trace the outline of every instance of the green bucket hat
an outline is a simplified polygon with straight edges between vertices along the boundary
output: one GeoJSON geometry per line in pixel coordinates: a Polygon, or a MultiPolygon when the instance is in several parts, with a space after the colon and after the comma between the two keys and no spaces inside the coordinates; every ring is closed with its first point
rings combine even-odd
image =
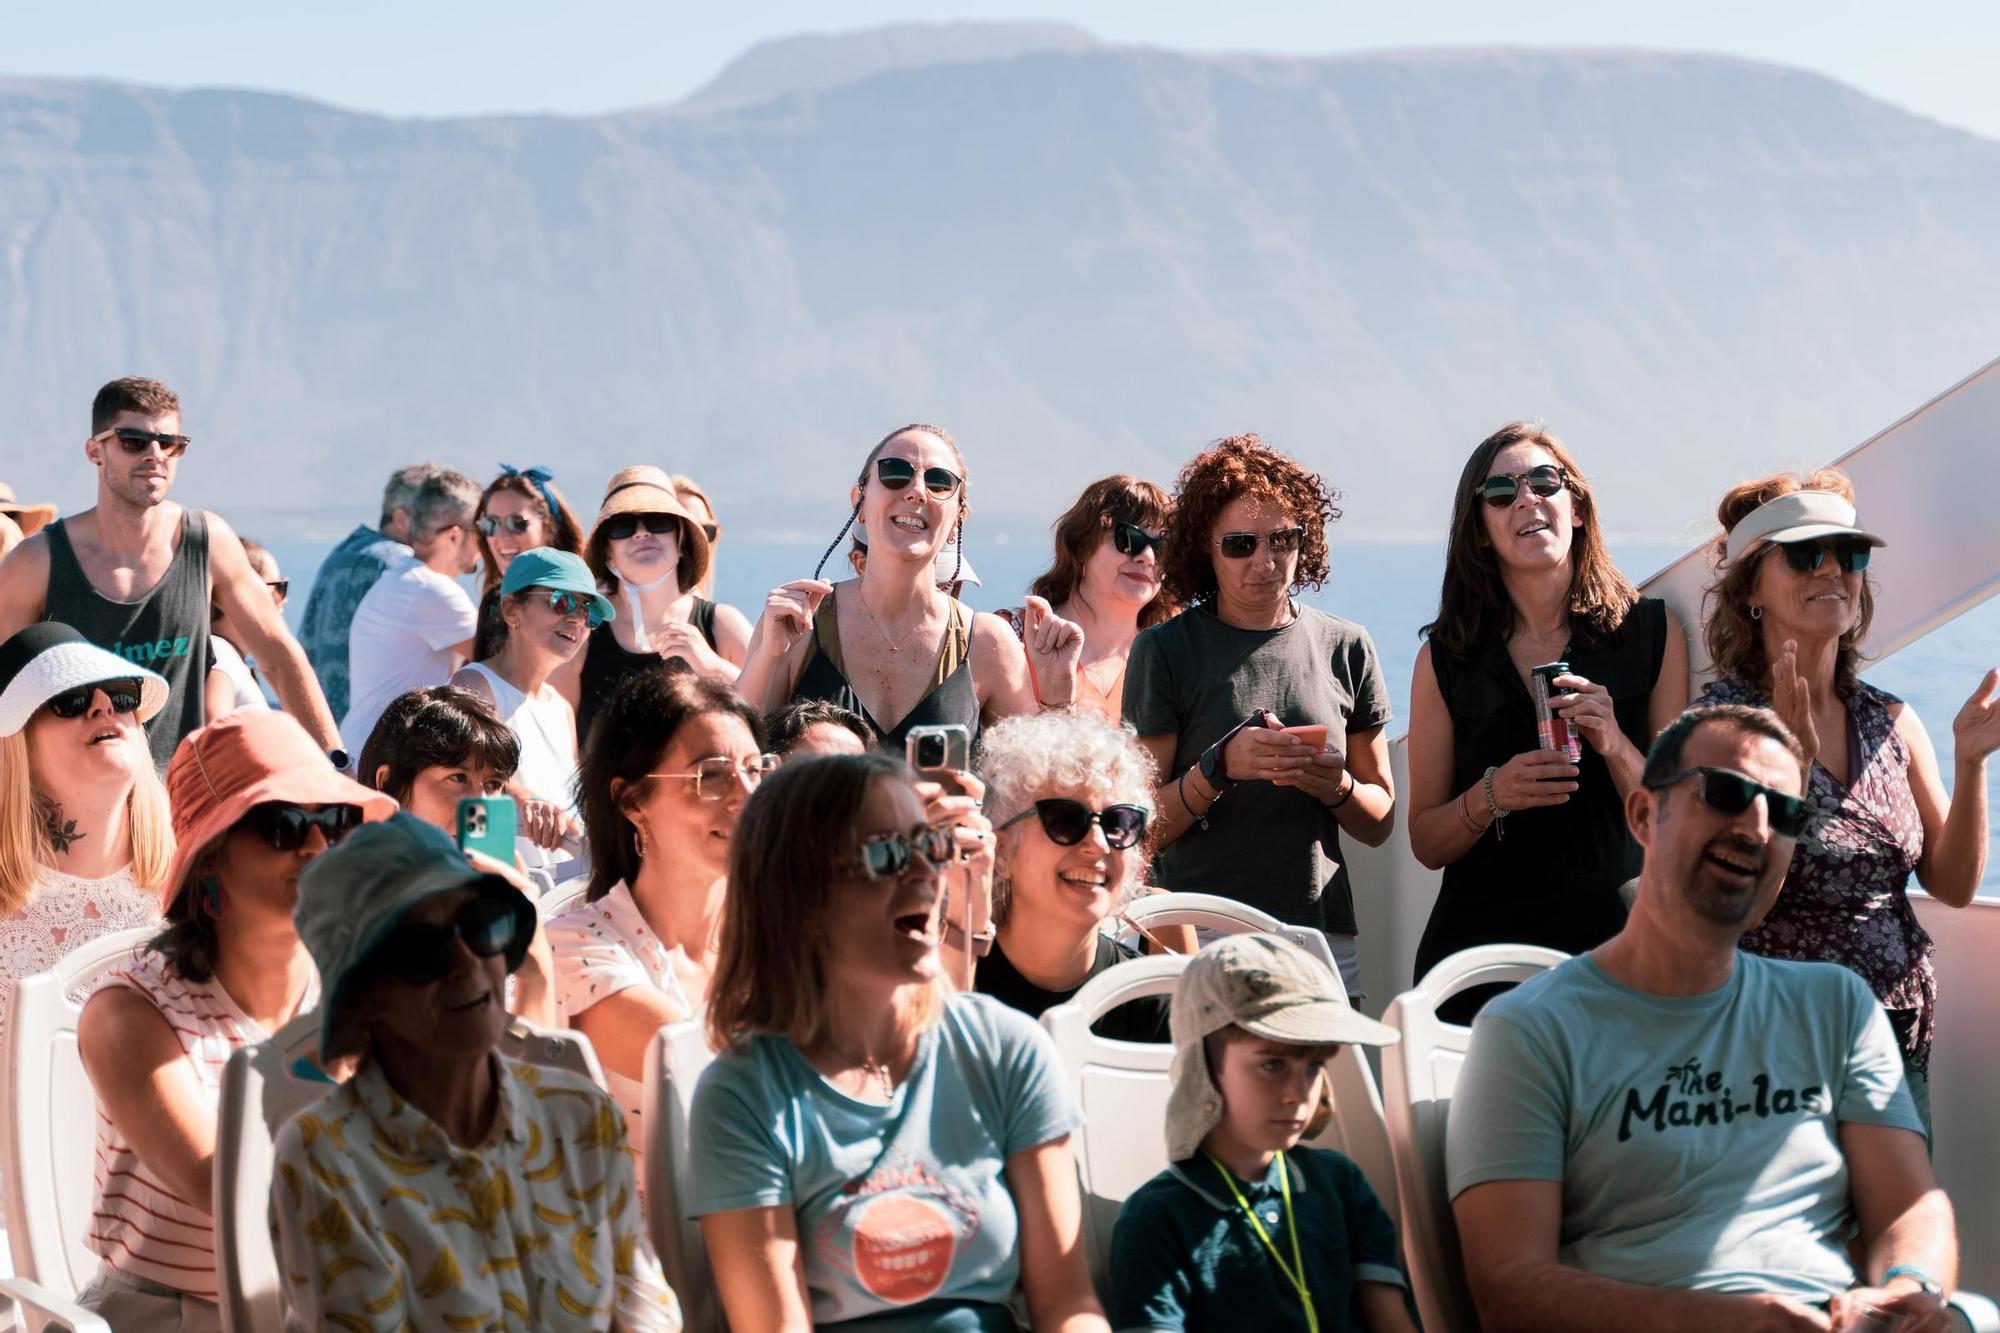
{"type": "Polygon", "coordinates": [[[537,547],[520,552],[509,564],[501,584],[501,595],[510,595],[535,587],[574,593],[587,599],[593,611],[592,626],[614,619],[614,605],[601,594],[587,564],[579,555],[548,547],[537,547]]]}
{"type": "Polygon", "coordinates": [[[353,997],[349,983],[409,910],[431,897],[467,887],[508,900],[521,918],[518,943],[505,954],[509,972],[519,966],[534,931],[536,912],[531,901],[503,877],[476,869],[442,830],[400,810],[385,820],[367,824],[315,859],[300,876],[294,918],[298,934],[315,962],[322,984],[319,1054],[322,1064],[365,1049],[366,1036],[346,1012],[353,997]]]}

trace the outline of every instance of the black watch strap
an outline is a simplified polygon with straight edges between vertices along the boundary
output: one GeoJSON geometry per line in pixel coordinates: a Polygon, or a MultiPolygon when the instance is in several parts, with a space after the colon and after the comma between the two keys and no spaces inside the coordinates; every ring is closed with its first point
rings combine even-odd
{"type": "Polygon", "coordinates": [[[1224,752],[1227,746],[1245,727],[1265,725],[1266,710],[1259,708],[1237,724],[1204,751],[1198,762],[1203,777],[1218,796],[1239,781],[1227,774],[1224,752]]]}

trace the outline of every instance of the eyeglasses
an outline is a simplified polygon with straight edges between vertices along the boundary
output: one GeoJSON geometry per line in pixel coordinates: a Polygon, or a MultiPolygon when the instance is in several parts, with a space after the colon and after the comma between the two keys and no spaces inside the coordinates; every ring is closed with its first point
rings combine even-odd
{"type": "Polygon", "coordinates": [[[475,957],[487,958],[526,947],[519,916],[507,901],[498,897],[481,897],[468,902],[451,923],[406,922],[397,926],[367,958],[370,967],[412,986],[428,985],[442,978],[451,970],[454,940],[461,941],[475,957]]]}
{"type": "Polygon", "coordinates": [[[1032,807],[1015,815],[1000,826],[1004,831],[1032,816],[1038,817],[1044,832],[1058,846],[1071,846],[1081,842],[1094,824],[1102,828],[1107,845],[1116,851],[1135,846],[1144,835],[1149,816],[1147,809],[1133,804],[1116,804],[1095,812],[1074,799],[1053,798],[1036,801],[1032,807]]]}
{"type": "Polygon", "coordinates": [[[575,592],[543,588],[547,598],[546,605],[550,612],[563,619],[568,619],[579,614],[584,615],[589,628],[595,629],[603,622],[604,616],[595,599],[575,592]]]}
{"type": "Polygon", "coordinates": [[[717,522],[704,522],[699,525],[707,541],[712,544],[719,538],[720,526],[717,522]]]}
{"type": "Polygon", "coordinates": [[[539,518],[525,513],[516,513],[505,516],[483,515],[476,520],[474,526],[480,534],[490,539],[503,531],[516,535],[523,535],[539,523],[539,518]]]}
{"type": "MultiPolygon", "coordinates": [[[[917,477],[916,465],[902,458],[885,457],[876,459],[876,475],[881,484],[890,491],[901,491],[917,477]]],[[[962,483],[962,478],[947,469],[940,467],[927,467],[922,472],[923,484],[928,491],[939,496],[947,496],[955,492],[962,483]]]]}
{"type": "Polygon", "coordinates": [[[1834,555],[1843,573],[1856,573],[1865,570],[1871,561],[1872,549],[1868,544],[1850,539],[1834,538],[1774,543],[1783,553],[1786,562],[1792,570],[1802,573],[1818,571],[1829,554],[1834,555]]]}
{"type": "Polygon", "coordinates": [[[745,790],[754,791],[764,778],[779,766],[779,756],[766,753],[738,760],[723,756],[712,756],[699,760],[692,771],[683,773],[649,773],[648,777],[692,779],[697,800],[720,801],[730,793],[730,783],[739,781],[745,790]]]}
{"type": "Polygon", "coordinates": [[[1148,549],[1162,546],[1165,536],[1152,534],[1135,524],[1116,520],[1111,527],[1111,539],[1115,550],[1128,557],[1137,558],[1148,549]]]}
{"type": "Polygon", "coordinates": [[[859,844],[857,857],[840,863],[840,868],[874,881],[898,878],[906,873],[918,857],[934,869],[943,869],[959,859],[956,837],[950,827],[931,827],[919,833],[888,832],[869,836],[859,844]]]}
{"type": "Polygon", "coordinates": [[[317,811],[309,811],[297,805],[278,802],[268,802],[253,807],[249,813],[250,822],[271,849],[277,852],[297,851],[304,844],[312,828],[319,827],[328,846],[336,845],[363,822],[361,808],[344,804],[327,806],[317,811]]]}
{"type": "Polygon", "coordinates": [[[1477,493],[1489,507],[1504,508],[1514,504],[1518,497],[1521,485],[1525,483],[1534,495],[1543,498],[1551,498],[1565,487],[1569,476],[1563,467],[1546,463],[1518,474],[1496,474],[1488,477],[1478,486],[1477,493]]]}
{"type": "Polygon", "coordinates": [[[1702,778],[1698,793],[1703,803],[1720,814],[1735,815],[1742,813],[1759,794],[1765,798],[1770,825],[1779,835],[1795,839],[1802,835],[1810,824],[1811,808],[1805,799],[1777,791],[1731,770],[1711,767],[1696,767],[1677,772],[1649,785],[1652,790],[1663,790],[1691,777],[1702,778]]]}
{"type": "Polygon", "coordinates": [[[663,514],[620,514],[606,520],[602,527],[610,540],[626,540],[634,537],[642,526],[651,535],[664,535],[678,531],[679,518],[663,514]]]}
{"type": "Polygon", "coordinates": [[[160,446],[164,456],[171,459],[181,457],[191,442],[191,437],[187,435],[149,432],[130,427],[119,427],[109,432],[117,438],[124,452],[134,457],[147,452],[155,442],[160,446]]]}
{"type": "Polygon", "coordinates": [[[60,719],[75,719],[89,711],[95,692],[104,691],[113,713],[131,713],[136,711],[142,700],[142,685],[137,678],[92,683],[69,690],[48,699],[46,705],[53,716],[60,719]]]}
{"type": "Polygon", "coordinates": [[[1305,527],[1294,526],[1273,531],[1266,535],[1244,532],[1225,533],[1218,540],[1218,548],[1223,556],[1233,559],[1248,558],[1255,553],[1260,542],[1267,542],[1273,555],[1298,551],[1305,537],[1305,527]]]}
{"type": "Polygon", "coordinates": [[[287,599],[289,590],[289,580],[281,579],[279,580],[265,580],[266,586],[271,589],[276,600],[282,602],[287,599]]]}

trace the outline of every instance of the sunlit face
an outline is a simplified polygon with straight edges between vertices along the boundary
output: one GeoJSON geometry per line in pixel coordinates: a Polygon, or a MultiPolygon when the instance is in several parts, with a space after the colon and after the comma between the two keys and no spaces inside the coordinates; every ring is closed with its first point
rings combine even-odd
{"type": "Polygon", "coordinates": [[[879,480],[874,462],[870,464],[865,485],[852,491],[849,501],[861,503],[861,516],[869,535],[869,557],[916,563],[932,563],[950,536],[962,512],[963,484],[947,496],[935,494],[923,483],[926,469],[941,468],[963,478],[964,468],[956,453],[940,438],[926,431],[908,431],[889,440],[875,457],[905,460],[915,469],[916,477],[900,489],[892,490],[879,480]]]}
{"type": "MultiPolygon", "coordinates": [[[[430,1052],[458,1052],[470,1057],[491,1051],[499,1043],[508,1022],[504,988],[506,973],[505,952],[485,958],[473,953],[461,938],[450,944],[450,963],[446,974],[434,981],[414,985],[392,974],[371,974],[359,1015],[377,1039],[430,1052]]],[[[448,926],[479,896],[473,888],[462,888],[425,898],[402,915],[397,924],[448,926]]]]}
{"type": "MultiPolygon", "coordinates": [[[[505,779],[483,763],[469,762],[455,765],[431,765],[418,772],[402,805],[409,814],[456,836],[457,804],[463,798],[497,796],[505,790],[505,779]]],[[[375,781],[378,786],[387,779],[388,770],[385,764],[376,770],[375,781]]]]}
{"type": "Polygon", "coordinates": [[[1218,1129],[1241,1148],[1260,1153],[1288,1150],[1300,1140],[1316,1106],[1320,1081],[1338,1047],[1297,1045],[1244,1034],[1220,1043],[1220,1060],[1211,1063],[1211,1074],[1224,1099],[1224,1118],[1218,1129]]]}
{"type": "Polygon", "coordinates": [[[113,710],[106,690],[95,688],[85,713],[75,718],[58,718],[46,705],[36,710],[24,728],[33,787],[61,803],[66,793],[128,792],[136,779],[139,764],[152,764],[146,737],[136,711],[120,713],[113,710]]]}
{"type": "MultiPolygon", "coordinates": [[[[1651,815],[1633,829],[1644,851],[1648,868],[1658,865],[1698,918],[1716,925],[1748,928],[1765,914],[1782,886],[1796,843],[1771,828],[1766,800],[1761,795],[1735,816],[1716,811],[1701,798],[1699,779],[1688,779],[1647,795],[1651,815]]],[[[1729,770],[1791,796],[1802,792],[1802,776],[1798,760],[1777,741],[1731,725],[1710,722],[1699,727],[1685,740],[1681,768],[1711,767],[1729,770]]]]}
{"type": "Polygon", "coordinates": [[[859,736],[847,727],[828,722],[816,722],[805,728],[785,757],[790,760],[829,755],[858,755],[866,753],[867,747],[859,736]]]}
{"type": "Polygon", "coordinates": [[[412,549],[424,563],[449,574],[459,575],[472,573],[479,568],[479,556],[471,508],[463,508],[445,517],[435,519],[427,529],[413,538],[412,549]]]}
{"type": "Polygon", "coordinates": [[[573,599],[568,612],[559,612],[551,606],[552,589],[536,586],[502,599],[500,610],[508,630],[508,644],[519,644],[553,664],[568,662],[581,649],[589,634],[589,604],[580,597],[573,599]]]}
{"type": "Polygon", "coordinates": [[[642,521],[630,537],[609,539],[606,546],[609,562],[617,576],[628,583],[650,584],[679,568],[681,525],[676,521],[663,533],[652,533],[642,521]]]}
{"type": "MultiPolygon", "coordinates": [[[[999,868],[1012,885],[1007,925],[1010,931],[1029,928],[1075,938],[1093,931],[1117,905],[1119,896],[1143,863],[1143,841],[1129,849],[1112,849],[1105,840],[1103,829],[1094,823],[1082,839],[1072,846],[1061,846],[1048,836],[1038,817],[1030,815],[1001,835],[999,868]]],[[[1056,787],[1036,793],[1036,799],[1070,798],[1094,811],[1128,798],[1104,789],[1056,787]]]]}
{"type": "Polygon", "coordinates": [[[509,490],[499,490],[487,497],[484,515],[497,521],[496,531],[485,541],[493,557],[496,573],[503,575],[514,557],[522,551],[552,545],[553,537],[541,506],[522,494],[509,490]],[[524,531],[516,533],[509,524],[518,518],[529,524],[524,531]]]}
{"type": "Polygon", "coordinates": [[[1780,547],[1767,543],[1748,557],[1758,562],[1750,592],[1750,604],[1760,610],[1768,641],[1789,638],[1839,639],[1858,623],[1865,574],[1860,571],[1844,573],[1837,558],[1828,552],[1817,570],[1802,572],[1792,569],[1780,547]]]}
{"type": "MultiPolygon", "coordinates": [[[[1529,484],[1520,483],[1513,504],[1498,509],[1475,497],[1485,537],[1501,567],[1528,570],[1559,567],[1569,560],[1575,531],[1580,522],[1573,494],[1566,485],[1548,498],[1537,495],[1529,484]]],[[[1551,451],[1538,444],[1521,442],[1501,450],[1489,465],[1486,476],[1518,476],[1540,466],[1561,466],[1551,451]]]]}
{"type": "MultiPolygon", "coordinates": [[[[642,829],[649,855],[667,855],[690,861],[718,878],[725,873],[730,843],[750,786],[738,779],[707,782],[699,795],[692,777],[656,776],[617,789],[627,817],[642,829]]],[[[692,774],[703,759],[724,757],[739,765],[755,760],[761,752],[744,719],[731,712],[706,712],[688,719],[678,728],[652,767],[656,774],[692,774]]]]}
{"type": "MultiPolygon", "coordinates": [[[[1080,586],[1083,597],[1093,607],[1127,607],[1135,614],[1158,594],[1161,581],[1157,545],[1148,545],[1139,556],[1128,556],[1120,552],[1112,539],[1112,531],[1105,528],[1095,550],[1084,564],[1080,586]]],[[[1160,524],[1138,525],[1155,539],[1161,535],[1160,524]]]]}
{"type": "Polygon", "coordinates": [[[1298,521],[1272,497],[1244,493],[1224,506],[1213,523],[1207,544],[1223,602],[1250,609],[1267,609],[1284,603],[1296,581],[1299,551],[1273,552],[1269,534],[1298,526],[1298,521]],[[1223,554],[1219,546],[1226,534],[1249,533],[1258,539],[1253,553],[1236,559],[1223,554]]]}
{"type": "MultiPolygon", "coordinates": [[[[156,441],[140,454],[133,456],[115,436],[102,432],[86,443],[86,457],[100,468],[105,488],[119,501],[136,508],[150,508],[165,501],[176,476],[178,460],[168,456],[156,441]]],[[[155,414],[129,410],[119,412],[105,429],[106,433],[119,428],[134,428],[151,433],[173,435],[182,432],[178,410],[155,414]]]]}
{"type": "MultiPolygon", "coordinates": [[[[250,817],[238,822],[224,838],[207,871],[219,881],[223,911],[253,911],[290,918],[296,904],[298,879],[306,867],[330,846],[323,831],[318,826],[309,827],[300,846],[293,851],[274,850],[250,817]]],[[[324,805],[300,803],[300,808],[310,811],[326,809],[324,805]]],[[[188,891],[200,892],[199,885],[192,885],[188,891]]]]}
{"type": "MultiPolygon", "coordinates": [[[[892,988],[931,980],[939,976],[940,909],[943,901],[940,871],[915,854],[903,874],[894,879],[872,880],[855,870],[840,870],[821,919],[823,965],[830,979],[850,985],[892,988]]],[[[914,838],[927,828],[924,806],[911,784],[892,778],[878,778],[872,785],[857,816],[855,835],[846,846],[828,850],[838,860],[857,856],[860,844],[873,835],[899,832],[914,838]]]]}

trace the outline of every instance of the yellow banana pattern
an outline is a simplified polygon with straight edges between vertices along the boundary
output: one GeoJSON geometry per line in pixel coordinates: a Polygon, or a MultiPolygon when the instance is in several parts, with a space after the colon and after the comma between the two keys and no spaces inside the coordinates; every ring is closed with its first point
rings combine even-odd
{"type": "Polygon", "coordinates": [[[602,1089],[564,1071],[520,1064],[495,1054],[499,1106],[489,1138],[477,1148],[463,1149],[393,1091],[373,1063],[289,1124],[279,1137],[272,1209],[288,1305],[287,1329],[338,1329],[361,1333],[579,1333],[616,1324],[630,1333],[675,1333],[681,1326],[680,1309],[647,1242],[636,1196],[624,1118],[602,1089]]]}

